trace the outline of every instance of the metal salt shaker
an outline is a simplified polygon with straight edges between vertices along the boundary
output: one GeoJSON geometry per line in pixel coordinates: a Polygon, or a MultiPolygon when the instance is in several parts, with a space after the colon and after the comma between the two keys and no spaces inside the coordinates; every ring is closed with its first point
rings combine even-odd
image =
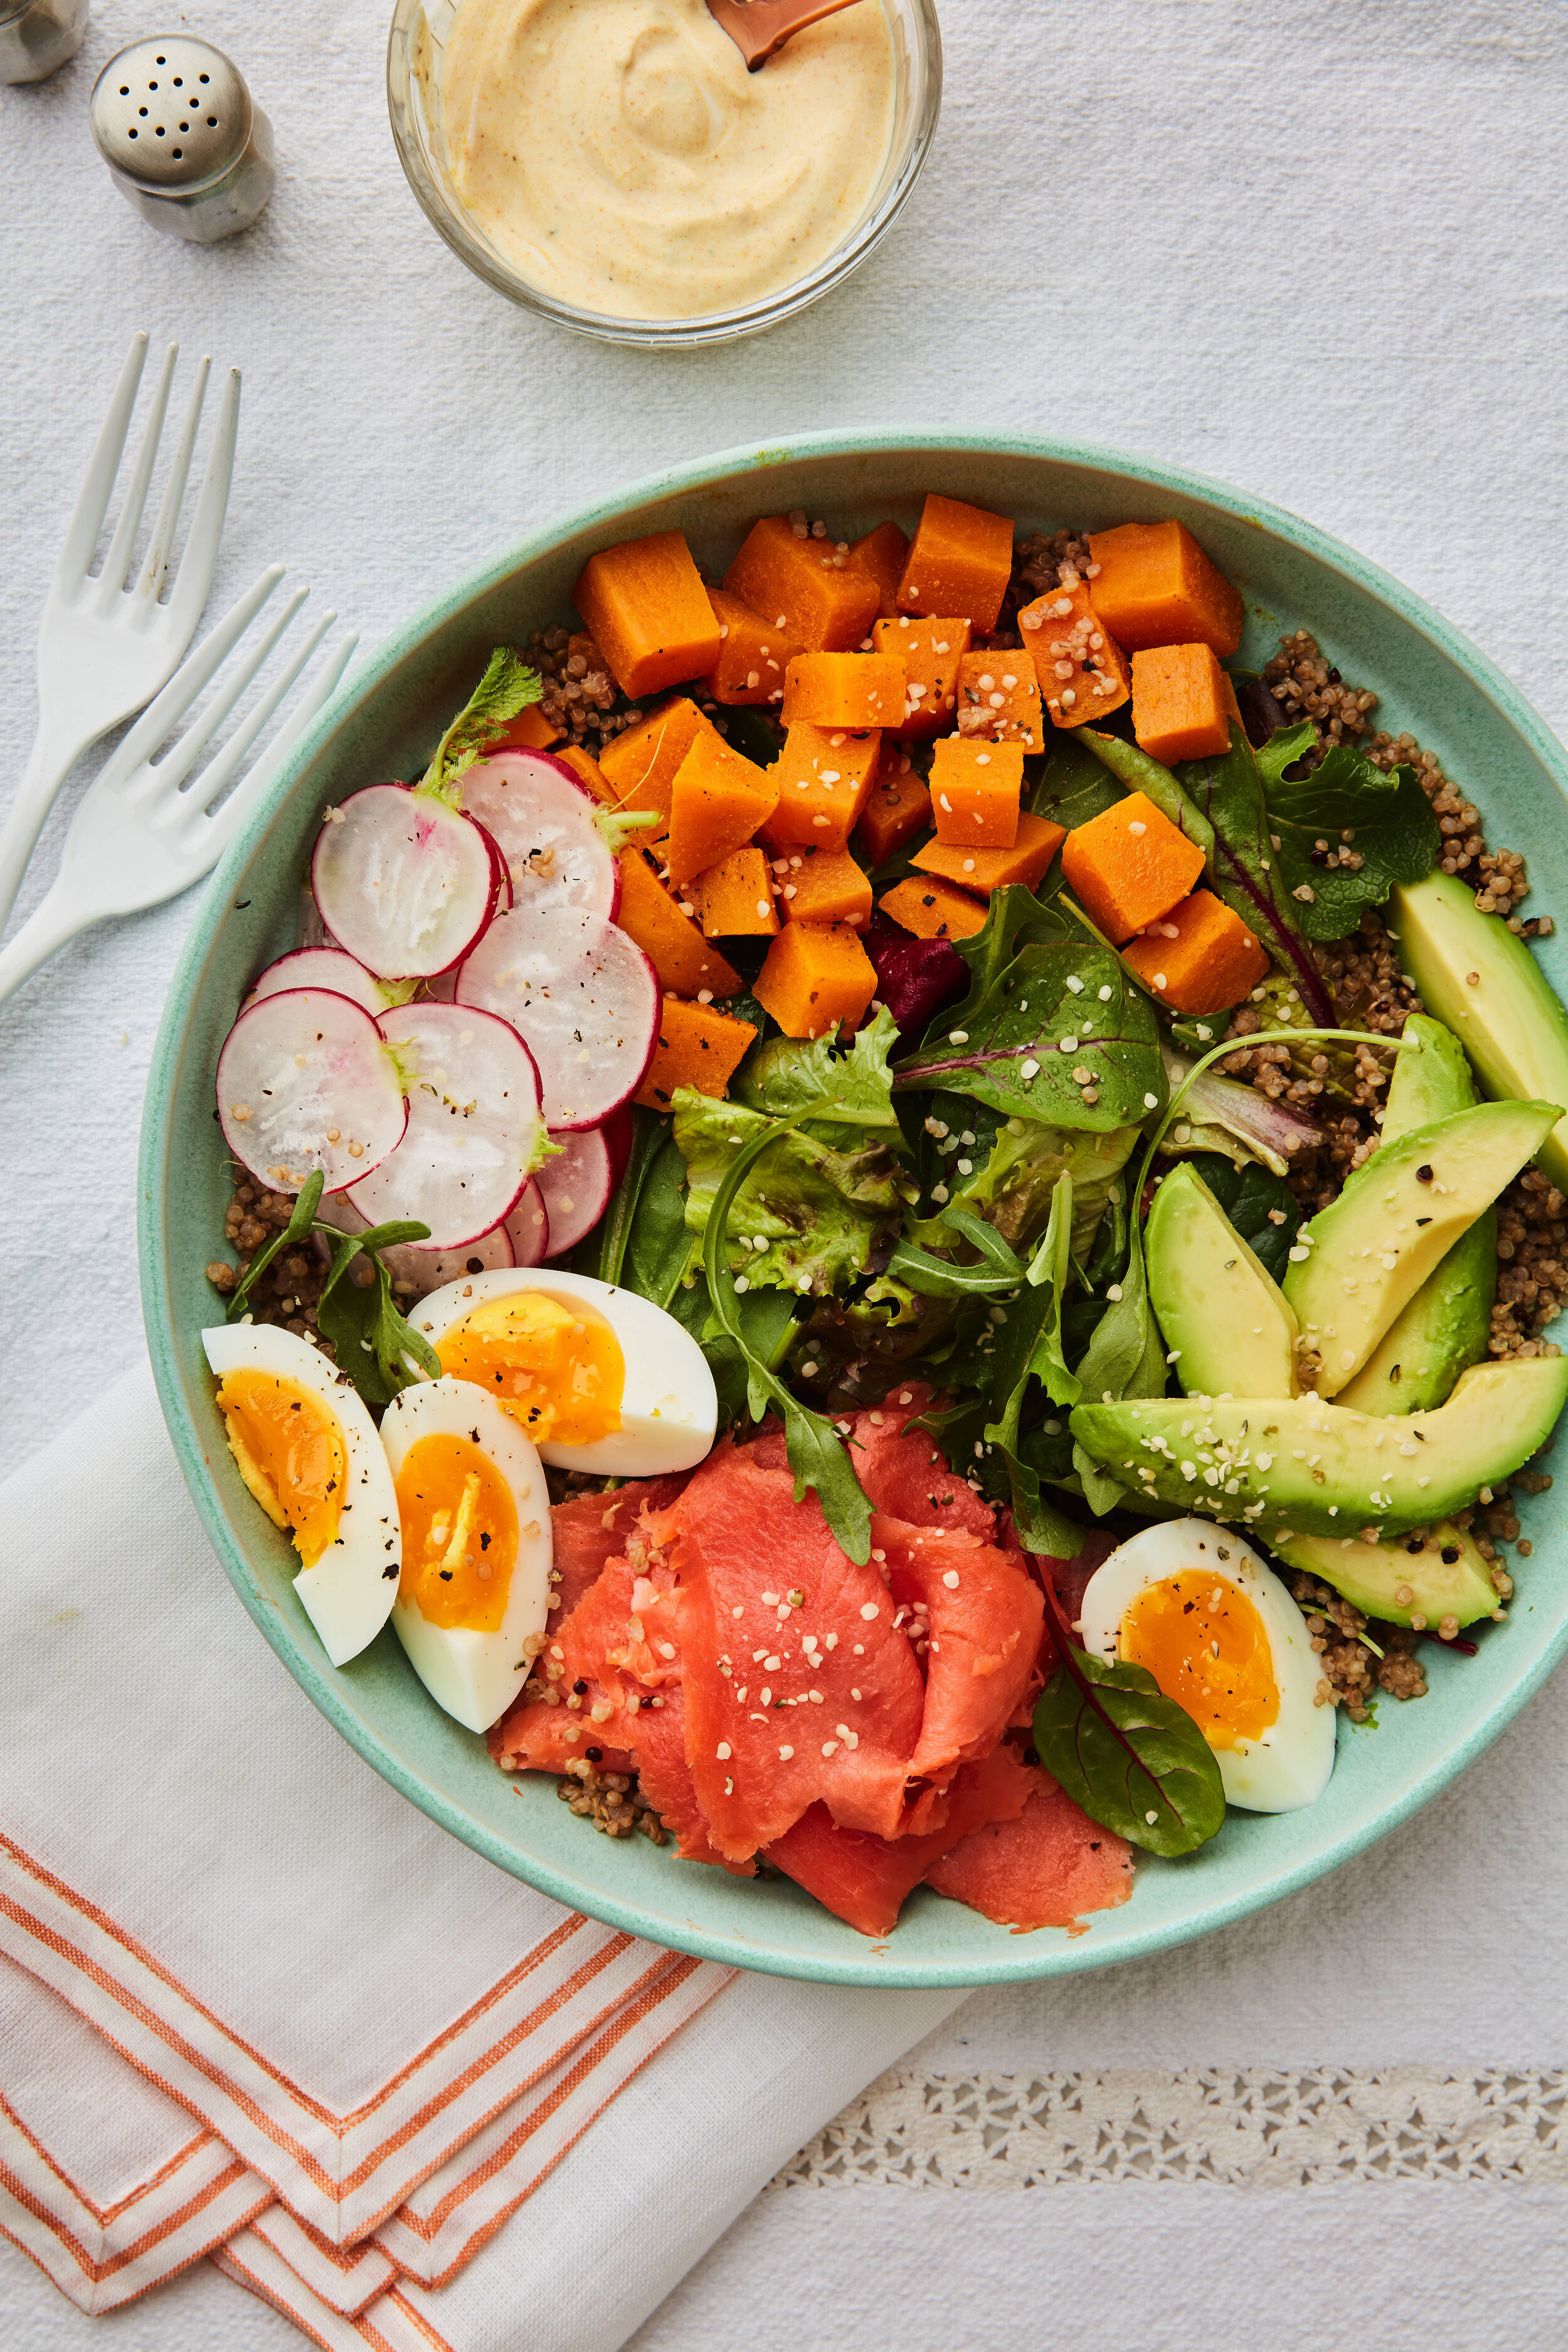
{"type": "Polygon", "coordinates": [[[188,35],[175,34],[133,43],[109,60],[94,87],[89,111],[93,138],[122,193],[149,224],[165,234],[205,243],[215,242],[252,225],[270,197],[275,180],[271,127],[231,60],[211,44],[188,35]]]}
{"type": "Polygon", "coordinates": [[[86,34],[90,0],[0,0],[0,84],[15,84],[41,81],[78,53],[86,34]]]}

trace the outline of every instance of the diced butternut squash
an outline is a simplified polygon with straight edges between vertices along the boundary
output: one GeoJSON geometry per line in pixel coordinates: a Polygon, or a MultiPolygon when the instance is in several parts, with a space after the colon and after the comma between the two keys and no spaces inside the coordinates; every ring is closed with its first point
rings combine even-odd
{"type": "Polygon", "coordinates": [[[1198,891],[1174,907],[1123,948],[1124,960],[1140,979],[1172,1009],[1184,1015],[1201,1016],[1224,1011],[1244,1001],[1268,971],[1268,955],[1239,916],[1210,891],[1198,891]]]}
{"type": "Polygon", "coordinates": [[[799,649],[777,628],[738,598],[722,590],[711,590],[708,595],[721,634],[718,665],[701,683],[710,698],[723,705],[777,705],[783,700],[787,666],[799,649]]]}
{"type": "Polygon", "coordinates": [[[1099,930],[1118,946],[1165,915],[1191,891],[1204,867],[1204,854],[1142,793],[1132,793],[1066,836],[1062,869],[1067,882],[1099,930]]]}
{"type": "Polygon", "coordinates": [[[590,558],[573,593],[576,606],[622,690],[635,701],[680,681],[705,675],[714,667],[720,649],[719,625],[682,533],[671,530],[616,545],[590,558]]]}
{"type": "Polygon", "coordinates": [[[872,634],[878,650],[901,659],[906,676],[904,719],[891,731],[905,740],[929,740],[953,725],[959,666],[969,649],[972,632],[967,619],[952,617],[911,618],[903,614],[895,620],[879,620],[872,634]]]}
{"type": "Polygon", "coordinates": [[[900,721],[905,709],[905,675],[903,664],[893,654],[856,652],[797,654],[788,666],[782,716],[786,727],[800,719],[824,729],[866,730],[893,727],[900,721]]]}
{"type": "Polygon", "coordinates": [[[713,1098],[724,1098],[731,1076],[758,1034],[753,1024],[702,1005],[666,996],[662,1006],[653,1061],[635,1100],[658,1112],[668,1111],[678,1088],[691,1088],[713,1098]]]}
{"type": "Polygon", "coordinates": [[[857,1024],[876,993],[877,973],[856,933],[847,926],[789,921],[771,946],[752,992],[788,1036],[802,1038],[819,1036],[843,1024],[857,1024]]]}
{"type": "Polygon", "coordinates": [[[779,798],[775,772],[764,771],[741,756],[713,732],[698,736],[673,779],[667,857],[669,875],[678,885],[718,864],[745,844],[770,817],[779,798]]]}
{"type": "Polygon", "coordinates": [[[779,927],[773,898],[773,880],[763,851],[750,843],[690,880],[685,895],[693,905],[705,937],[775,936],[779,927]]]}
{"type": "Polygon", "coordinates": [[[1210,646],[1203,643],[1163,646],[1134,652],[1131,658],[1133,730],[1140,748],[1167,766],[1187,760],[1223,754],[1228,748],[1230,718],[1226,690],[1234,703],[1234,693],[1210,646]]]}
{"type": "Polygon", "coordinates": [[[773,844],[844,849],[868,797],[879,761],[880,737],[876,730],[856,733],[842,729],[824,730],[801,720],[789,727],[782,759],[770,773],[778,785],[777,805],[763,829],[773,844]]]}
{"type": "Polygon", "coordinates": [[[879,911],[920,938],[962,938],[981,930],[988,918],[985,906],[968,893],[940,878],[923,880],[910,877],[884,894],[879,911]]]}
{"type": "Polygon", "coordinates": [[[1045,876],[1058,850],[1067,837],[1063,828],[1024,811],[1019,817],[1016,842],[1011,847],[998,849],[969,848],[931,840],[910,862],[918,868],[952,881],[963,890],[986,894],[1016,882],[1033,889],[1045,876]]]}
{"type": "Polygon", "coordinates": [[[560,740],[563,730],[544,717],[538,705],[530,705],[520,713],[487,748],[488,752],[519,749],[547,750],[560,740]]]}
{"type": "Polygon", "coordinates": [[[874,782],[859,816],[855,839],[868,866],[879,866],[917,835],[929,829],[931,823],[931,797],[908,752],[885,738],[874,782]]]}
{"type": "Polygon", "coordinates": [[[803,651],[858,649],[878,613],[880,593],[874,579],[823,541],[800,536],[787,516],[762,518],[752,528],[724,578],[723,587],[785,634],[803,651]]]}
{"type": "Polygon", "coordinates": [[[969,653],[960,662],[956,688],[956,727],[961,737],[1016,743],[1025,751],[1036,753],[1045,749],[1040,691],[1031,654],[1026,649],[969,653]]]}
{"type": "Polygon", "coordinates": [[[962,614],[979,632],[994,629],[1011,576],[1014,526],[1012,520],[931,493],[927,498],[899,587],[897,603],[900,612],[925,614],[962,614]]]}
{"type": "Polygon", "coordinates": [[[778,879],[781,909],[787,920],[845,924],[859,931],[868,923],[872,909],[872,890],[865,871],[847,851],[803,851],[791,856],[787,874],[778,879]]]}
{"type": "Polygon", "coordinates": [[[1088,590],[1080,584],[1050,590],[1018,613],[1019,627],[1026,646],[1030,650],[1047,710],[1057,727],[1069,728],[1089,721],[1097,723],[1129,699],[1131,677],[1124,655],[1091,604],[1088,590]]]}
{"type": "Polygon", "coordinates": [[[1024,772],[1022,744],[968,741],[952,737],[940,740],[935,746],[929,786],[938,842],[964,848],[1011,849],[1017,839],[1024,772]]]}
{"type": "Polygon", "coordinates": [[[1234,655],[1239,646],[1244,620],[1242,598],[1181,523],[1172,520],[1152,524],[1128,524],[1089,538],[1094,574],[1088,584],[1094,606],[1108,632],[1128,651],[1144,651],[1162,645],[1205,642],[1220,656],[1234,655]]]}
{"type": "Polygon", "coordinates": [[[579,746],[558,743],[552,755],[567,767],[597,800],[608,805],[615,805],[615,793],[595,759],[579,746]]]}
{"type": "Polygon", "coordinates": [[[686,915],[658,879],[640,847],[629,845],[619,856],[622,887],[617,923],[650,958],[662,989],[691,998],[705,992],[721,999],[731,997],[741,990],[741,977],[719,951],[706,941],[697,923],[686,915]]]}
{"type": "Polygon", "coordinates": [[[880,600],[878,612],[884,620],[897,614],[897,593],[910,544],[900,526],[889,520],[849,546],[849,562],[877,581],[880,600]]]}
{"type": "Polygon", "coordinates": [[[618,735],[604,747],[599,761],[600,772],[610,786],[616,806],[628,810],[652,810],[660,815],[662,823],[644,838],[650,844],[662,839],[668,829],[674,777],[695,742],[701,737],[723,743],[710,721],[689,698],[679,696],[664,704],[637,725],[618,735]]]}

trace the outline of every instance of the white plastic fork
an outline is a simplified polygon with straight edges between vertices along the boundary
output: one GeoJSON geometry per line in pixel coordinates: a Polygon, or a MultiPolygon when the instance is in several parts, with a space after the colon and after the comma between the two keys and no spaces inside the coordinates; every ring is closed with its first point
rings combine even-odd
{"type": "Polygon", "coordinates": [[[134,336],[58,558],[40,630],[37,661],[39,722],[32,752],[0,833],[0,929],[7,920],[42,824],[77,757],[105,732],[144,707],[167,682],[192,640],[210,586],[227,507],[237,425],[240,374],[230,370],[219,404],[205,473],[184,549],[167,603],[161,602],[190,468],[210,362],[202,360],[141,571],[126,584],[166,414],[177,346],[168,348],[122,508],[100,572],[89,572],[122,456],[148,346],[146,334],[134,336]]]}
{"type": "Polygon", "coordinates": [[[199,771],[199,755],[263,668],[309,594],[295,591],[251,646],[231,665],[211,701],[160,759],[153,756],[224,666],[284,576],[282,567],[271,567],[184,664],[110,757],[75,812],[66,840],[58,876],[41,904],[0,954],[0,1003],[67,940],[97,921],[142,910],[174,896],[207,873],[269,790],[288,753],[336,688],[358,640],[355,633],[342,638],[280,721],[247,773],[228,791],[247,753],[284,704],[337,616],[329,612],[288,661],[234,733],[199,771]]]}

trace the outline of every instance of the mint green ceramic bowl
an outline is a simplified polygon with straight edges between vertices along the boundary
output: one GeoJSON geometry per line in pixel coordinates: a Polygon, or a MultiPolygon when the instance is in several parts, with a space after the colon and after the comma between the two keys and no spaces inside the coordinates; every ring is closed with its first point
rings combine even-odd
{"type": "MultiPolygon", "coordinates": [[[[567,1905],[662,1944],[758,1969],[849,1985],[973,1985],[1097,1968],[1196,1937],[1299,1889],[1381,1838],[1467,1768],[1552,1670],[1568,1640],[1562,1597],[1568,1545],[1534,1506],[1534,1547],[1507,1625],[1487,1628],[1474,1659],[1426,1647],[1430,1696],[1415,1705],[1383,1704],[1375,1730],[1342,1729],[1337,1768],[1326,1795],[1310,1811],[1271,1818],[1233,1813],[1214,1843],[1180,1863],[1141,1859],[1131,1901],[1075,1937],[1050,1930],[1020,1937],[921,1889],[888,1942],[869,1944],[785,1881],[742,1882],[637,1842],[611,1843],[571,1816],[542,1776],[514,1785],[491,1767],[483,1746],[429,1702],[389,1631],[342,1672],[331,1669],[291,1590],[291,1550],[243,1490],[225,1444],[197,1334],[216,1311],[202,1269],[219,1246],[226,1192],[212,1091],[216,1054],[250,975],[293,941],[300,872],[324,806],[366,782],[417,771],[492,646],[566,616],[573,584],[589,553],[624,538],[679,526],[702,561],[721,568],[758,514],[804,508],[852,535],[892,512],[909,528],[931,488],[1015,516],[1024,529],[1180,517],[1244,593],[1248,615],[1244,657],[1261,664],[1281,630],[1308,625],[1353,677],[1377,691],[1383,724],[1413,730],[1481,803],[1493,839],[1528,847],[1539,904],[1568,904],[1567,759],[1550,731],[1488,660],[1392,579],[1292,517],[1192,476],[1091,447],[914,433],[807,436],[784,446],[734,451],[661,476],[524,541],[408,624],[329,709],[214,878],[176,973],[153,1057],[141,1147],[140,1245],[146,1327],[163,1407],[192,1495],[236,1591],[301,1687],[368,1762],[433,1819],[496,1864],[567,1905]]],[[[1562,933],[1543,951],[1554,984],[1568,989],[1562,933]]]]}

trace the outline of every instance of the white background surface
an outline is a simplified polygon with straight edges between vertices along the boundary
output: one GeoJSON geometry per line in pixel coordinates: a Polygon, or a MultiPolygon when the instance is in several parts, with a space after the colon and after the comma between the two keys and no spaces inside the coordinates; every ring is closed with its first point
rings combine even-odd
{"type": "MultiPolygon", "coordinates": [[[[1562,730],[1568,715],[1561,563],[1568,471],[1561,419],[1568,284],[1561,246],[1568,18],[1558,5],[1113,0],[1093,11],[947,0],[948,92],[936,151],[900,226],[850,286],[782,332],[719,354],[650,359],[558,338],[471,281],[422,222],[392,154],[381,87],[386,0],[216,1],[166,14],[229,48],[275,123],[281,184],[257,230],[207,252],[154,238],[112,189],[87,136],[85,104],[98,65],[157,15],[105,0],[82,58],[41,89],[1,92],[0,793],[24,760],[32,726],[31,646],[56,546],[128,335],[138,326],[247,371],[239,461],[217,599],[280,559],[374,642],[477,560],[589,494],[711,448],[857,421],[1072,434],[1194,466],[1294,508],[1388,566],[1479,640],[1562,730]]],[[[1215,2189],[795,2192],[763,2199],[641,2332],[637,2352],[822,2352],[877,2341],[953,2352],[1010,2334],[1166,2352],[1275,2352],[1345,2344],[1545,2347],[1563,2283],[1560,2192],[1400,2189],[1279,2198],[1215,2189]]],[[[1568,1703],[1551,1686],[1459,1789],[1329,1885],[1172,1960],[974,2000],[912,2062],[951,2071],[1211,2063],[1563,2063],[1568,2051],[1562,1948],[1568,1703]]],[[[24,1459],[139,1351],[132,1193],[141,1084],[188,903],[81,941],[0,1013],[0,1210],[6,1244],[0,1464],[24,1459]]],[[[298,2342],[283,2323],[205,2271],[111,2321],[80,2321],[9,2247],[0,2246],[0,2336],[35,2352],[94,2341],[159,2352],[298,2342]]]]}

